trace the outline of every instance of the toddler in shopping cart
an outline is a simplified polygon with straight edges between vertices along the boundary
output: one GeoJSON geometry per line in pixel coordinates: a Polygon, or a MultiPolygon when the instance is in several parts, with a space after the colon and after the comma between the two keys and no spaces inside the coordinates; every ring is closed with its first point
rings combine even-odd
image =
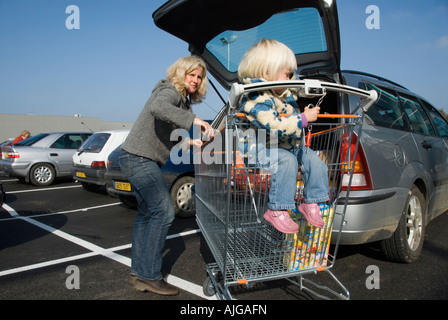
{"type": "MultiPolygon", "coordinates": [[[[274,89],[273,90],[245,93],[241,99],[240,112],[244,113],[252,128],[266,130],[266,143],[257,142],[257,161],[268,167],[271,175],[270,180],[268,209],[264,215],[265,219],[281,232],[286,233],[298,233],[298,224],[294,222],[288,214],[288,209],[296,209],[295,198],[299,164],[304,185],[303,193],[304,198],[298,209],[311,224],[322,229],[324,223],[320,213],[319,202],[329,201],[329,186],[326,165],[314,151],[304,146],[302,142],[302,129],[307,127],[309,123],[316,121],[320,108],[306,108],[302,113],[297,103],[298,95],[295,89],[274,89]],[[272,146],[270,142],[275,135],[279,144],[272,146]],[[280,118],[280,114],[288,115],[280,118]]],[[[238,72],[240,80],[246,83],[283,80],[294,80],[297,67],[296,58],[292,50],[282,43],[275,40],[263,39],[247,51],[239,66],[238,72]]]]}

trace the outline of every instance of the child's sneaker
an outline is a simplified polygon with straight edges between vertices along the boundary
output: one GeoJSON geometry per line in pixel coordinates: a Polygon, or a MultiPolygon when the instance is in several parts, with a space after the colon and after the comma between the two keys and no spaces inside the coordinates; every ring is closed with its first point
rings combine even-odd
{"type": "Polygon", "coordinates": [[[267,210],[265,214],[264,215],[265,220],[266,220],[270,223],[279,231],[283,233],[290,234],[292,234],[297,233],[299,229],[297,224],[292,220],[287,211],[281,210],[277,211],[267,210]]]}
{"type": "Polygon", "coordinates": [[[324,222],[320,214],[320,207],[315,203],[310,204],[306,203],[301,203],[298,208],[299,210],[304,216],[308,222],[315,226],[319,228],[323,228],[324,224],[324,222]]]}

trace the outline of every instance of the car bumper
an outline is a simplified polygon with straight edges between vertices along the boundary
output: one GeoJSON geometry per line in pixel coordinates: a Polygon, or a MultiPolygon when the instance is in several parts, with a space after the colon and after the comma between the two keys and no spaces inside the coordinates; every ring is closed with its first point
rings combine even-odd
{"type": "Polygon", "coordinates": [[[332,240],[335,241],[338,235],[335,230],[338,230],[342,222],[342,229],[340,235],[340,244],[349,245],[368,243],[389,238],[395,231],[398,225],[406,201],[408,196],[408,190],[403,188],[395,188],[393,189],[387,189],[371,191],[352,191],[347,201],[344,218],[342,219],[344,211],[346,197],[341,197],[336,208],[336,214],[334,219],[332,240]]]}
{"type": "Polygon", "coordinates": [[[2,160],[0,162],[0,170],[4,172],[7,175],[13,177],[26,177],[28,174],[31,163],[29,162],[18,162],[16,161],[14,162],[2,160]]]}
{"type": "Polygon", "coordinates": [[[121,173],[115,173],[111,175],[106,172],[104,178],[107,192],[111,195],[114,196],[122,195],[131,196],[135,196],[135,195],[129,182],[124,174],[120,172],[121,173]]]}
{"type": "Polygon", "coordinates": [[[104,169],[93,169],[89,167],[73,167],[72,170],[72,174],[74,179],[79,181],[80,182],[81,182],[98,185],[105,185],[105,178],[104,178],[106,170],[104,169]]]}

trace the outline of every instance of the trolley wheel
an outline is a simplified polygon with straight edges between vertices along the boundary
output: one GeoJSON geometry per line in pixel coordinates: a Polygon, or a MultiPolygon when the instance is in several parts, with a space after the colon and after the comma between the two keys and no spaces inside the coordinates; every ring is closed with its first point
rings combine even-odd
{"type": "Polygon", "coordinates": [[[216,290],[210,277],[208,276],[205,280],[203,284],[203,292],[206,296],[210,297],[216,294],[216,290]]]}

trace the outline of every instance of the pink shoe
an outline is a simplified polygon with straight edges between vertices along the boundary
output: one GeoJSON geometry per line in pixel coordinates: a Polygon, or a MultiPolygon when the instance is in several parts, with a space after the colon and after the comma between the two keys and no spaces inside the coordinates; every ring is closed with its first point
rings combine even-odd
{"type": "Polygon", "coordinates": [[[320,209],[318,205],[315,203],[310,204],[306,203],[301,203],[298,208],[300,212],[304,215],[307,221],[313,225],[319,228],[323,228],[324,224],[324,222],[321,217],[320,213],[320,209]]]}
{"type": "Polygon", "coordinates": [[[265,214],[264,215],[265,220],[266,220],[270,223],[279,231],[283,233],[290,234],[297,233],[299,229],[297,224],[291,219],[287,211],[281,210],[277,211],[267,210],[265,214]]]}

